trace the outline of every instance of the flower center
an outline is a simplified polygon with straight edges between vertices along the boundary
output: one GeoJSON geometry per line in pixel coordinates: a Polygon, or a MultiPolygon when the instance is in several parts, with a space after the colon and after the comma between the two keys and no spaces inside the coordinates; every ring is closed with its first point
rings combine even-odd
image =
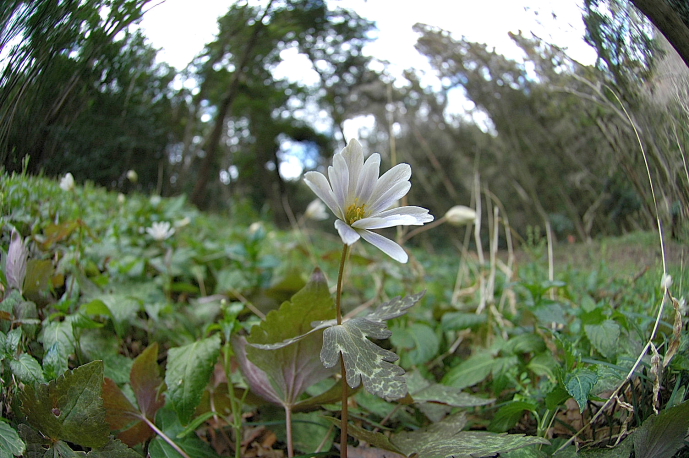
{"type": "Polygon", "coordinates": [[[350,225],[357,221],[362,219],[366,217],[365,204],[360,205],[356,202],[348,207],[347,208],[345,214],[346,223],[350,225]]]}

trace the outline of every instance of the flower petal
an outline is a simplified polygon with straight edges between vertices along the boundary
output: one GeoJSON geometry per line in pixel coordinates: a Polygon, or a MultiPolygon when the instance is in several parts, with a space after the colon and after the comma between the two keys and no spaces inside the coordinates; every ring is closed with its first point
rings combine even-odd
{"type": "Polygon", "coordinates": [[[379,234],[363,230],[358,232],[363,239],[370,243],[398,262],[405,263],[408,261],[408,256],[402,247],[393,241],[379,234]]]}
{"type": "MultiPolygon", "coordinates": [[[[395,203],[397,201],[406,195],[411,187],[411,183],[408,181],[402,181],[393,184],[391,187],[380,193],[374,201],[369,203],[368,209],[371,211],[370,215],[376,215],[383,211],[390,209],[395,203]]],[[[377,189],[372,197],[376,198],[377,189]]]]}
{"type": "Polygon", "coordinates": [[[328,168],[328,175],[335,199],[343,210],[346,208],[349,182],[349,170],[346,162],[340,153],[334,155],[333,160],[333,165],[328,168]]]}
{"type": "Polygon", "coordinates": [[[348,245],[352,245],[354,243],[360,238],[360,234],[351,227],[341,220],[336,220],[334,224],[343,242],[348,245]]]}
{"type": "Polygon", "coordinates": [[[402,163],[395,166],[383,174],[377,181],[373,194],[372,199],[375,199],[384,193],[396,184],[400,182],[409,181],[411,174],[411,167],[407,163],[402,163]]]}
{"type": "Polygon", "coordinates": [[[304,181],[309,187],[330,209],[338,218],[342,218],[344,216],[343,211],[339,204],[338,204],[326,177],[322,173],[310,171],[304,175],[304,181]]]}
{"type": "Polygon", "coordinates": [[[361,171],[361,175],[358,182],[356,190],[356,196],[361,203],[368,203],[372,195],[379,176],[380,166],[380,156],[377,152],[368,157],[361,171]]]}
{"type": "Polygon", "coordinates": [[[413,217],[417,222],[407,224],[420,225],[434,220],[434,216],[429,214],[429,210],[421,207],[413,206],[404,206],[400,207],[394,208],[377,213],[375,216],[382,218],[389,218],[395,216],[403,216],[413,217]]]}
{"type": "Polygon", "coordinates": [[[357,190],[358,184],[361,178],[362,170],[364,163],[364,155],[362,146],[357,139],[351,139],[345,148],[342,150],[341,155],[346,162],[349,172],[347,194],[347,203],[350,204],[358,194],[355,194],[357,190]]]}
{"type": "Polygon", "coordinates": [[[392,227],[400,225],[404,226],[409,225],[416,225],[423,224],[417,222],[415,217],[408,215],[392,215],[384,218],[374,217],[364,218],[353,223],[352,222],[352,227],[356,229],[379,229],[392,227]]]}

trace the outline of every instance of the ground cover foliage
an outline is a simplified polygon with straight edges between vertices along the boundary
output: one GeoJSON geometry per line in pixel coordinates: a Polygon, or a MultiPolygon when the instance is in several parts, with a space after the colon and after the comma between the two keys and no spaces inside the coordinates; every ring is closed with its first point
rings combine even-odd
{"type": "MultiPolygon", "coordinates": [[[[336,440],[342,384],[320,360],[327,320],[333,320],[333,278],[337,278],[338,238],[303,219],[290,231],[278,230],[247,212],[224,216],[202,213],[184,200],[112,193],[90,184],[62,189],[56,180],[7,172],[0,178],[0,381],[0,457],[25,456],[161,457],[286,456],[289,442],[300,456],[339,456],[336,440]],[[304,337],[288,345],[273,345],[300,336],[304,337]]],[[[496,249],[500,224],[484,225],[473,238],[473,227],[459,228],[441,252],[430,245],[411,248],[409,264],[396,264],[374,249],[357,243],[350,258],[343,307],[367,326],[340,327],[338,337],[357,340],[356,355],[374,354],[378,365],[370,368],[365,357],[350,360],[360,387],[351,394],[349,456],[500,457],[687,457],[689,360],[683,292],[688,278],[682,266],[682,245],[667,245],[669,278],[662,275],[657,235],[642,235],[590,245],[558,246],[549,270],[549,246],[535,229],[521,244],[518,253],[496,249]],[[390,403],[374,394],[387,393],[386,382],[406,385],[407,395],[390,403]],[[627,259],[620,253],[627,248],[651,254],[627,259]]]]}

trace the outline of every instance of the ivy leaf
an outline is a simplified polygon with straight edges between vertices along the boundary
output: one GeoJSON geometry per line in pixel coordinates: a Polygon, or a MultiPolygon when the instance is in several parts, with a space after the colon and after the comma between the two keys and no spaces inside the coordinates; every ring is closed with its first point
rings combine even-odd
{"type": "Polygon", "coordinates": [[[363,317],[357,317],[326,329],[323,336],[323,346],[321,352],[321,361],[325,367],[334,367],[338,362],[341,353],[347,374],[346,381],[350,387],[357,388],[362,382],[366,390],[387,400],[401,399],[407,395],[407,386],[403,377],[404,369],[391,363],[400,358],[394,353],[384,349],[373,343],[367,338],[385,339],[390,337],[392,333],[388,328],[385,321],[402,315],[423,297],[426,291],[403,298],[397,297],[386,303],[382,304],[374,311],[363,317]]]}
{"type": "Polygon", "coordinates": [[[451,416],[422,430],[410,432],[403,432],[392,437],[391,442],[406,455],[410,455],[414,453],[423,458],[471,458],[479,456],[490,456],[504,453],[527,446],[538,444],[549,444],[548,440],[538,437],[524,436],[520,434],[499,434],[481,431],[461,431],[466,424],[466,416],[463,412],[451,416]]]}
{"type": "Polygon", "coordinates": [[[0,421],[0,458],[9,458],[12,456],[19,456],[23,454],[26,448],[25,444],[21,439],[16,431],[8,424],[3,421],[0,421]]]}
{"type": "Polygon", "coordinates": [[[649,417],[634,434],[634,444],[635,456],[638,458],[660,458],[673,456],[683,446],[689,427],[689,400],[683,403],[662,412],[658,415],[649,417]]]}
{"type": "MultiPolygon", "coordinates": [[[[246,347],[247,361],[240,357],[240,363],[247,378],[252,384],[252,390],[269,400],[285,406],[293,406],[308,387],[332,375],[334,371],[324,367],[317,358],[322,345],[322,332],[309,332],[312,322],[332,318],[335,314],[335,307],[324,274],[317,268],[308,283],[287,302],[283,303],[278,310],[270,312],[264,321],[253,327],[247,341],[250,345],[246,347]],[[301,339],[279,348],[267,350],[264,346],[272,343],[289,341],[294,335],[301,335],[301,339]],[[258,380],[263,377],[247,364],[251,363],[264,373],[271,386],[266,387],[264,382],[258,380]]],[[[240,343],[237,353],[241,357],[244,346],[240,343]]]]}
{"type": "Polygon", "coordinates": [[[220,336],[216,334],[210,337],[181,347],[171,348],[168,352],[167,368],[165,379],[168,390],[166,395],[172,406],[179,416],[180,421],[184,424],[188,423],[200,401],[205,388],[208,384],[215,364],[218,358],[220,346],[220,336]]]}
{"type": "Polygon", "coordinates": [[[579,406],[582,413],[585,408],[591,390],[598,380],[598,375],[590,369],[578,368],[568,375],[565,380],[565,386],[569,394],[575,399],[579,406]]]}
{"type": "Polygon", "coordinates": [[[20,396],[21,407],[28,423],[54,442],[67,441],[88,447],[102,447],[108,442],[108,425],[105,421],[105,410],[102,397],[103,379],[103,361],[94,361],[68,372],[47,384],[42,384],[35,388],[31,385],[26,385],[24,391],[20,396]]]}

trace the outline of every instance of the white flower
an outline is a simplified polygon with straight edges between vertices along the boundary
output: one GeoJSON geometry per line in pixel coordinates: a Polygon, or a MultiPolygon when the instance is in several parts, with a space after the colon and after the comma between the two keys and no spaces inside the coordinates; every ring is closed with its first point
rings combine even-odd
{"type": "Polygon", "coordinates": [[[448,223],[453,225],[460,226],[474,222],[477,216],[475,210],[466,206],[459,205],[451,207],[446,213],[445,217],[448,223]]]}
{"type": "Polygon", "coordinates": [[[379,177],[380,155],[375,152],[364,161],[363,148],[356,139],[352,139],[346,147],[333,157],[333,165],[328,168],[328,179],[320,172],[306,172],[305,182],[336,216],[335,227],[344,243],[350,246],[361,237],[399,262],[407,262],[409,256],[398,244],[370,230],[403,225],[422,225],[433,220],[427,209],[413,206],[395,207],[397,201],[407,194],[410,188],[411,167],[404,163],[397,165],[379,177]]]}
{"type": "Polygon", "coordinates": [[[154,239],[157,241],[163,241],[169,238],[175,233],[175,229],[171,227],[170,222],[164,221],[166,222],[154,222],[150,228],[146,228],[146,232],[154,239]]]}
{"type": "Polygon", "coordinates": [[[124,204],[126,200],[126,196],[122,193],[119,193],[117,197],[117,201],[120,205],[124,204]]]}
{"type": "Polygon", "coordinates": [[[665,273],[662,275],[661,282],[661,288],[665,289],[669,289],[671,287],[672,283],[672,278],[670,274],[665,273]]]}
{"type": "Polygon", "coordinates": [[[315,199],[309,203],[305,211],[304,216],[305,218],[317,221],[322,221],[327,219],[328,217],[325,204],[319,199],[315,199]]]}
{"type": "Polygon", "coordinates": [[[188,217],[184,217],[184,218],[180,220],[176,220],[174,223],[174,227],[177,228],[181,228],[186,226],[190,224],[191,223],[191,219],[188,217]]]}
{"type": "Polygon", "coordinates": [[[135,183],[138,181],[138,175],[136,171],[134,170],[128,170],[126,174],[127,178],[130,182],[135,183]]]}
{"type": "Polygon", "coordinates": [[[74,178],[72,174],[68,172],[61,180],[59,184],[60,188],[64,190],[65,191],[71,191],[75,189],[75,182],[74,178]]]}

